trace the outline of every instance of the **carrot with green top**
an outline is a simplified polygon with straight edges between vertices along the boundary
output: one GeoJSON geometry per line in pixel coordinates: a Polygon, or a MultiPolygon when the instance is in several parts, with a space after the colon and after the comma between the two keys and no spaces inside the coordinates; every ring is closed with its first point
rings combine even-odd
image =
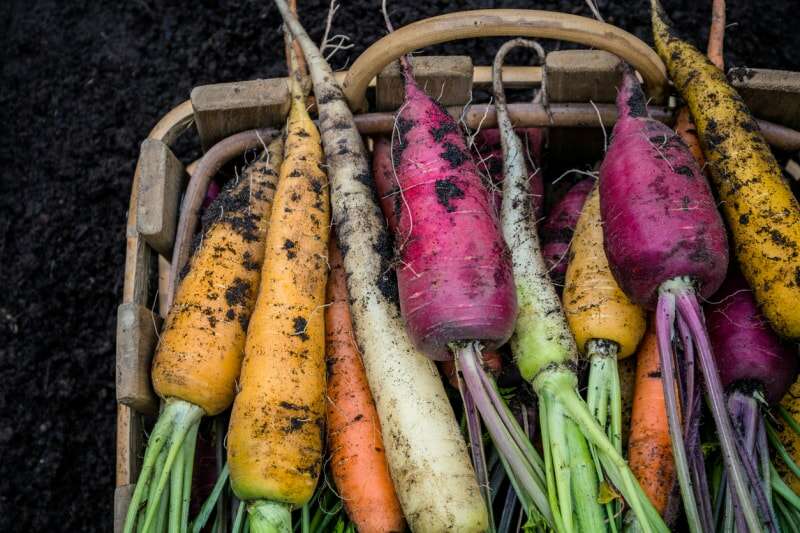
{"type": "Polygon", "coordinates": [[[329,190],[319,133],[306,110],[305,97],[296,65],[292,64],[290,70],[291,107],[286,129],[286,149],[274,202],[274,218],[267,239],[261,286],[248,330],[238,394],[234,402],[227,441],[231,486],[239,499],[247,502],[249,529],[257,533],[291,531],[291,509],[304,505],[312,496],[321,470],[325,419],[325,359],[324,308],[328,266],[327,257],[330,220],[329,190]]]}
{"type": "Polygon", "coordinates": [[[209,207],[204,218],[204,229],[184,275],[181,279],[154,357],[152,375],[154,389],[165,401],[165,405],[150,436],[143,465],[125,521],[124,533],[136,531],[137,525],[147,532],[165,510],[160,502],[164,493],[169,492],[168,506],[171,528],[187,525],[196,435],[200,417],[218,415],[232,404],[240,371],[247,324],[254,305],[260,279],[260,270],[284,141],[279,138],[272,142],[263,156],[244,171],[240,179],[229,182],[215,202],[209,207]]]}

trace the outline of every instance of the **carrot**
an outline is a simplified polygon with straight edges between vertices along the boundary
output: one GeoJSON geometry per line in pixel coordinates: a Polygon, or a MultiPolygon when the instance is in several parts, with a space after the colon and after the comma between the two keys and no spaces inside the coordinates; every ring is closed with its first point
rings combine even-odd
{"type": "Polygon", "coordinates": [[[628,446],[628,458],[631,469],[638,480],[643,490],[660,514],[666,518],[667,505],[675,483],[675,470],[665,404],[657,339],[655,328],[655,322],[652,318],[636,355],[636,373],[630,432],[628,446]]]}
{"type": "Polygon", "coordinates": [[[300,44],[308,65],[319,110],[322,138],[332,185],[332,206],[352,302],[351,310],[356,336],[382,427],[388,463],[399,499],[410,528],[419,531],[483,531],[487,526],[487,515],[466,448],[434,363],[414,348],[401,320],[397,303],[397,289],[391,266],[392,256],[391,239],[376,200],[366,151],[352,115],[329,66],[296,18],[291,15],[284,0],[275,1],[286,25],[300,44]]]}
{"type": "Polygon", "coordinates": [[[291,526],[291,506],[301,506],[311,498],[321,469],[325,413],[324,308],[330,214],[327,177],[323,169],[323,156],[319,134],[306,109],[300,74],[293,63],[290,76],[292,103],[286,129],[286,148],[275,198],[273,223],[267,238],[261,286],[248,330],[238,393],[232,410],[227,443],[231,485],[238,498],[248,502],[248,519],[253,531],[280,531],[291,526]]]}
{"type": "Polygon", "coordinates": [[[734,249],[747,282],[753,289],[761,310],[776,332],[787,338],[800,338],[800,314],[796,309],[800,296],[800,205],[783,179],[781,169],[747,107],[721,71],[695,48],[677,37],[659,1],[651,0],[653,33],[657,51],[664,61],[676,87],[690,108],[733,239],[734,249]]]}
{"type": "MultiPolygon", "coordinates": [[[[725,0],[713,0],[712,7],[712,22],[709,36],[707,52],[708,57],[721,71],[724,67],[723,50],[725,25],[725,0]]],[[[706,162],[696,128],[690,114],[688,106],[684,105],[680,108],[676,117],[675,130],[687,146],[701,169],[706,169],[706,162]]]]}
{"type": "MultiPolygon", "coordinates": [[[[607,434],[610,440],[620,454],[622,453],[622,395],[617,361],[633,354],[644,332],[645,318],[642,308],[630,301],[617,284],[611,272],[603,247],[603,229],[600,212],[600,199],[598,189],[593,187],[586,198],[575,228],[566,269],[565,285],[563,301],[565,315],[580,351],[586,355],[590,364],[587,398],[587,405],[607,434]]],[[[615,505],[608,505],[609,520],[619,515],[615,505]]]]}
{"type": "Polygon", "coordinates": [[[557,531],[605,531],[606,526],[599,500],[600,482],[597,469],[591,467],[596,456],[601,466],[600,473],[616,486],[633,509],[643,531],[666,531],[666,527],[638,485],[625,460],[605,434],[577,392],[577,379],[575,368],[578,351],[553,284],[548,276],[528,198],[530,191],[519,138],[515,134],[507,111],[501,76],[502,61],[507,52],[515,46],[521,45],[536,49],[541,47],[536,43],[517,38],[504,44],[496,55],[493,67],[494,96],[499,128],[503,137],[504,173],[504,192],[501,214],[504,236],[510,247],[519,307],[519,313],[511,346],[522,376],[530,383],[539,397],[540,418],[548,494],[555,527],[557,531]]]}
{"type": "Polygon", "coordinates": [[[179,285],[154,357],[152,376],[155,391],[167,402],[151,435],[142,470],[126,517],[125,533],[134,531],[140,504],[147,499],[144,521],[151,524],[158,512],[159,500],[169,476],[174,477],[170,513],[173,522],[186,523],[197,426],[202,415],[213,416],[228,408],[233,400],[235,383],[239,375],[245,339],[245,330],[253,307],[260,278],[259,270],[264,254],[264,246],[271,210],[273,193],[282,156],[283,140],[275,139],[262,158],[246,169],[242,178],[230,182],[207,211],[204,221],[205,229],[179,285]],[[184,483],[177,483],[179,473],[184,483]]]}
{"type": "Polygon", "coordinates": [[[345,274],[340,250],[332,237],[330,244],[329,258],[331,269],[327,285],[326,330],[326,357],[328,369],[327,416],[331,471],[337,488],[349,516],[361,533],[404,532],[405,522],[387,465],[378,417],[354,335],[350,314],[345,274]]]}

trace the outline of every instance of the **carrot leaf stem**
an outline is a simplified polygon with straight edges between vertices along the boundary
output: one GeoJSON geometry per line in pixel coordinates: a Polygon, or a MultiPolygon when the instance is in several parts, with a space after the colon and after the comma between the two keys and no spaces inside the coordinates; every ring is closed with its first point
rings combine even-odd
{"type": "Polygon", "coordinates": [[[286,503],[264,500],[256,500],[248,503],[247,507],[249,528],[254,533],[291,533],[292,529],[292,523],[290,506],[286,503]]]}
{"type": "Polygon", "coordinates": [[[777,406],[779,413],[784,420],[794,432],[800,434],[800,425],[782,404],[777,406]]]}
{"type": "MultiPolygon", "coordinates": [[[[243,519],[246,505],[245,501],[240,501],[237,507],[237,510],[232,528],[232,533],[238,533],[242,530],[243,522],[247,521],[243,519]]],[[[226,467],[227,470],[227,464],[226,467]]]]}
{"type": "Polygon", "coordinates": [[[158,419],[149,438],[143,464],[127,513],[123,531],[127,533],[133,533],[141,506],[146,502],[156,510],[159,506],[160,495],[156,496],[156,484],[153,476],[162,472],[166,454],[162,457],[162,450],[170,440],[174,426],[181,415],[182,404],[189,405],[188,403],[172,399],[166,401],[165,406],[158,419]]]}
{"type": "Polygon", "coordinates": [[[485,373],[477,360],[477,349],[474,343],[469,343],[459,353],[457,365],[468,389],[505,466],[512,483],[517,483],[518,494],[523,503],[528,502],[552,524],[552,515],[540,479],[537,475],[530,456],[518,445],[513,436],[515,431],[522,432],[513,416],[506,421],[497,406],[502,400],[493,386],[485,386],[488,381],[482,381],[485,373]]]}
{"type": "Polygon", "coordinates": [[[310,514],[309,503],[306,503],[301,509],[301,533],[310,533],[310,514]]]}
{"type": "Polygon", "coordinates": [[[484,451],[480,417],[470,390],[466,385],[459,369],[459,361],[461,352],[465,350],[473,350],[476,358],[480,359],[480,350],[473,342],[471,346],[454,344],[450,348],[454,352],[458,387],[462,398],[472,460],[479,487],[486,505],[489,519],[489,532],[494,533],[495,525],[488,473],[484,451]]]}
{"type": "Polygon", "coordinates": [[[183,471],[185,466],[183,454],[183,449],[181,448],[177,459],[170,472],[169,479],[170,487],[169,510],[168,515],[169,531],[178,533],[182,530],[180,524],[182,513],[183,487],[183,471]]]}
{"type": "Polygon", "coordinates": [[[606,474],[613,485],[618,488],[639,519],[642,530],[647,532],[651,531],[668,532],[667,528],[660,516],[642,490],[624,458],[616,450],[597,423],[585,404],[576,391],[576,377],[573,371],[563,368],[544,371],[534,380],[534,388],[540,395],[550,393],[568,415],[577,425],[586,440],[596,451],[606,474]]]}
{"type": "Polygon", "coordinates": [[[156,484],[152,499],[148,503],[144,521],[144,531],[149,532],[159,507],[158,502],[170,476],[174,463],[182,449],[182,445],[187,435],[194,425],[198,424],[204,413],[200,407],[185,401],[172,398],[167,401],[165,412],[169,409],[175,409],[174,422],[170,428],[168,453],[156,484]]]}
{"type": "Polygon", "coordinates": [[[210,494],[203,503],[199,512],[192,524],[192,533],[200,533],[205,526],[211,514],[220,498],[222,492],[229,479],[229,468],[226,462],[215,483],[210,494]]]}
{"type": "Polygon", "coordinates": [[[704,378],[706,394],[718,433],[724,462],[729,473],[735,494],[749,529],[753,531],[759,531],[764,527],[769,531],[777,531],[771,510],[763,506],[764,499],[762,488],[758,479],[753,479],[752,473],[743,462],[748,461],[747,457],[742,457],[738,437],[734,432],[726,407],[718,371],[695,291],[688,280],[684,280],[682,288],[679,283],[672,287],[675,292],[677,310],[686,321],[692,333],[694,342],[699,356],[700,368],[704,378]],[[750,495],[750,489],[756,494],[761,513],[761,519],[750,495]]]}
{"type": "MultiPolygon", "coordinates": [[[[587,355],[590,361],[589,380],[586,400],[587,406],[607,435],[619,454],[622,454],[622,429],[621,396],[617,359],[619,345],[612,341],[593,339],[587,345],[587,355]]],[[[604,504],[609,525],[614,533],[621,527],[618,498],[614,498],[604,504]]],[[[595,451],[591,450],[598,476],[602,480],[602,465],[595,451]]]]}
{"type": "MultiPolygon", "coordinates": [[[[156,519],[156,531],[162,531],[166,530],[168,518],[169,498],[169,487],[162,494],[159,504],[159,510],[156,519]]],[[[143,532],[144,513],[144,509],[142,512],[142,519],[138,525],[139,530],[143,532]]],[[[166,452],[164,455],[164,461],[166,457],[166,452]]]]}
{"type": "Polygon", "coordinates": [[[188,434],[183,445],[183,461],[184,463],[183,470],[181,512],[181,533],[187,533],[189,525],[189,510],[191,498],[192,479],[197,438],[199,427],[199,421],[193,425],[188,434]]]}
{"type": "Polygon", "coordinates": [[[790,455],[781,441],[775,429],[769,423],[765,423],[768,439],[770,443],[786,466],[794,475],[800,477],[800,468],[790,455]]]}
{"type": "Polygon", "coordinates": [[[772,487],[777,497],[776,500],[781,498],[785,500],[785,503],[792,506],[796,515],[800,510],[800,498],[783,480],[772,464],[770,464],[770,479],[772,487]]]}
{"type": "MultiPolygon", "coordinates": [[[[595,531],[602,532],[606,531],[604,511],[611,511],[611,505],[599,505],[602,496],[600,480],[602,475],[597,473],[593,454],[580,429],[573,420],[565,416],[564,423],[564,431],[568,447],[569,461],[569,469],[572,480],[572,493],[575,501],[574,508],[578,531],[587,532],[595,531]]],[[[616,533],[613,513],[608,516],[611,530],[616,533]]]]}

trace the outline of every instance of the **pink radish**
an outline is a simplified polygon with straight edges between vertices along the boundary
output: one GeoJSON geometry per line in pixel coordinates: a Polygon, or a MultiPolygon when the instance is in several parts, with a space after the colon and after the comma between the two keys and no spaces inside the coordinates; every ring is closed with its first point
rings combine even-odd
{"type": "Polygon", "coordinates": [[[502,238],[498,219],[456,122],[437,102],[429,97],[417,86],[409,62],[403,59],[406,99],[397,116],[391,151],[392,175],[398,188],[393,211],[396,218],[395,241],[399,253],[398,282],[401,309],[411,336],[419,348],[435,360],[452,359],[448,344],[462,341],[480,341],[488,349],[496,348],[507,341],[513,331],[517,307],[508,251],[502,238]]]}

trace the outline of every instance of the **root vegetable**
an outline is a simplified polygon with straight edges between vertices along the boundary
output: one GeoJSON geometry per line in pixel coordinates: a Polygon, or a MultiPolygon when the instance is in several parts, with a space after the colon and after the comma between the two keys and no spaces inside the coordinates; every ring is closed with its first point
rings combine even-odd
{"type": "Polygon", "coordinates": [[[332,188],[333,217],[337,227],[352,304],[351,309],[358,344],[362,350],[365,368],[381,422],[388,463],[402,508],[412,531],[484,531],[488,526],[488,518],[468,455],[435,365],[415,349],[404,329],[397,305],[397,294],[391,267],[391,241],[373,189],[373,182],[363,143],[346,102],[329,66],[297,20],[291,15],[284,0],[275,0],[283,18],[303,50],[312,80],[320,116],[320,126],[332,188]]]}

